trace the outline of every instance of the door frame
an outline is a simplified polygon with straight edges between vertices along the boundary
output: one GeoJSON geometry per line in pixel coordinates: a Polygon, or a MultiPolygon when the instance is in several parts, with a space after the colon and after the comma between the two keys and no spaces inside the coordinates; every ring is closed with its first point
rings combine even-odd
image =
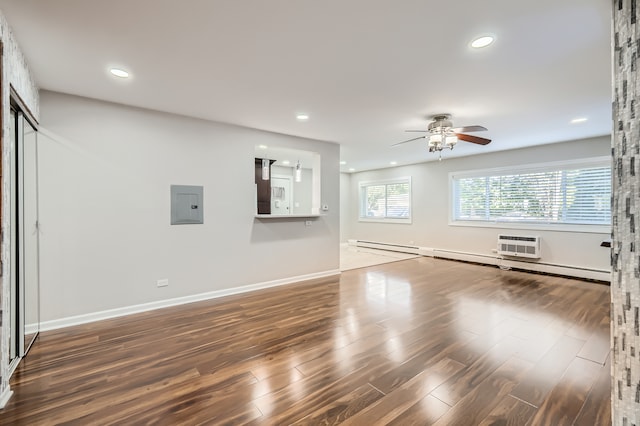
{"type": "MultiPolygon", "coordinates": [[[[275,174],[271,173],[270,187],[272,184],[274,179],[284,179],[288,181],[289,190],[288,201],[289,206],[288,211],[289,211],[289,215],[293,214],[293,194],[294,188],[293,181],[293,177],[289,175],[279,174],[275,174]]],[[[273,214],[273,211],[270,213],[273,214]]],[[[273,200],[270,201],[273,202],[273,200]]]]}

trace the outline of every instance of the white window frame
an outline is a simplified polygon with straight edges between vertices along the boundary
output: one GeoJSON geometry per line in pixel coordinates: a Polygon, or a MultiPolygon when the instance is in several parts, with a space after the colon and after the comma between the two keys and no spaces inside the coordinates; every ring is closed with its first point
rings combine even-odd
{"type": "Polygon", "coordinates": [[[411,176],[406,177],[402,177],[390,179],[370,181],[362,181],[358,183],[358,222],[365,222],[390,223],[397,224],[412,224],[412,206],[413,202],[412,195],[412,187],[411,176]],[[394,184],[398,184],[399,183],[408,183],[409,191],[409,195],[408,218],[379,217],[370,217],[362,216],[363,191],[365,187],[394,184]]]}
{"type": "Polygon", "coordinates": [[[555,169],[584,168],[595,167],[611,167],[611,158],[607,156],[570,160],[503,167],[453,172],[449,172],[449,226],[455,226],[511,229],[548,230],[566,232],[593,233],[611,233],[611,225],[585,224],[545,223],[536,223],[500,221],[468,221],[455,219],[456,200],[455,187],[455,180],[461,178],[482,177],[512,174],[523,174],[547,171],[555,169]]]}

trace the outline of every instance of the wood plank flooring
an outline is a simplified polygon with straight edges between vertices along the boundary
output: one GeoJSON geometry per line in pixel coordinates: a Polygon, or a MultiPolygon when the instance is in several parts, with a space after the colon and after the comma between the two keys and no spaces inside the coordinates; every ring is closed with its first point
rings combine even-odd
{"type": "Polygon", "coordinates": [[[12,379],[13,396],[0,415],[1,425],[128,425],[132,424],[189,425],[249,424],[256,425],[318,424],[381,425],[610,425],[609,334],[609,289],[606,285],[423,257],[344,272],[341,276],[155,311],[55,331],[42,333],[12,379]]]}

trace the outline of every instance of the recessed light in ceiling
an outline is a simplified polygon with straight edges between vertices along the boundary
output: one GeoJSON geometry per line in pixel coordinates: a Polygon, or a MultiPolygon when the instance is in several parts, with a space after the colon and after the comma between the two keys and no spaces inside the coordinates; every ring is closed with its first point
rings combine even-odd
{"type": "Polygon", "coordinates": [[[397,165],[397,161],[392,161],[391,160],[390,165],[397,165]]]}
{"type": "Polygon", "coordinates": [[[471,42],[471,47],[476,48],[482,48],[488,46],[493,43],[494,39],[494,37],[493,36],[485,35],[486,36],[482,36],[475,39],[471,42]]]}
{"type": "Polygon", "coordinates": [[[122,78],[127,78],[129,77],[129,73],[127,71],[117,68],[111,68],[110,71],[111,74],[117,77],[122,78]]]}
{"type": "Polygon", "coordinates": [[[284,165],[289,165],[290,163],[290,161],[288,160],[283,160],[282,163],[284,165]]]}
{"type": "Polygon", "coordinates": [[[299,121],[307,121],[309,119],[309,115],[304,113],[301,113],[296,115],[296,119],[299,121]]]}
{"type": "Polygon", "coordinates": [[[589,120],[585,117],[579,117],[581,118],[576,118],[570,121],[571,124],[575,124],[587,122],[585,121],[589,120]]]}
{"type": "Polygon", "coordinates": [[[349,168],[349,172],[355,172],[355,168],[349,168]]]}
{"type": "Polygon", "coordinates": [[[345,161],[340,161],[340,165],[345,165],[348,163],[345,161]]]}
{"type": "Polygon", "coordinates": [[[266,145],[260,144],[262,145],[258,145],[258,148],[262,149],[266,149],[269,147],[266,145]]]}

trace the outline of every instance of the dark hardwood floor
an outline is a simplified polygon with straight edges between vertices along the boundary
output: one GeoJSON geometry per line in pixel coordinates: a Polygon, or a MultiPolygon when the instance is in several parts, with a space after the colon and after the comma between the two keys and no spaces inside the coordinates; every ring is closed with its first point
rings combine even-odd
{"type": "Polygon", "coordinates": [[[42,333],[12,379],[14,395],[0,415],[1,425],[204,424],[246,424],[459,425],[610,425],[609,287],[605,285],[430,258],[419,258],[344,272],[341,276],[176,307],[42,333]]]}

